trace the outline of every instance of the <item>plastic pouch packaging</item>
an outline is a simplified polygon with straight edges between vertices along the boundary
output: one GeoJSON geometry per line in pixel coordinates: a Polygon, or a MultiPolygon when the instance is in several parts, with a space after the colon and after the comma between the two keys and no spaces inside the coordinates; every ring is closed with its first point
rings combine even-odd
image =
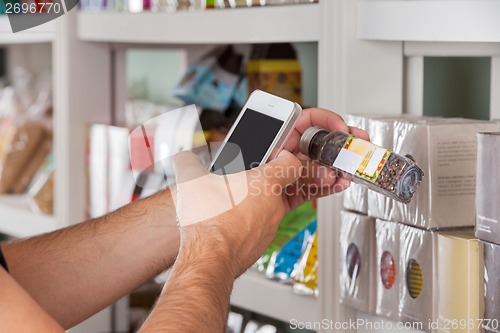
{"type": "Polygon", "coordinates": [[[454,333],[479,333],[481,320],[483,316],[484,299],[483,278],[484,271],[483,252],[483,246],[481,242],[474,238],[473,231],[438,233],[437,238],[438,249],[437,254],[437,277],[436,288],[437,292],[436,296],[438,332],[449,333],[452,326],[454,333]]]}
{"type": "Polygon", "coordinates": [[[24,170],[28,165],[30,159],[44,140],[49,134],[49,133],[44,124],[40,122],[26,122],[18,128],[9,145],[6,145],[4,156],[0,156],[0,193],[4,193],[11,192],[12,188],[20,179],[24,170]]]}
{"type": "Polygon", "coordinates": [[[484,288],[485,292],[484,295],[484,315],[480,318],[485,318],[482,322],[482,327],[486,333],[496,333],[500,332],[500,303],[498,300],[498,295],[500,295],[500,265],[498,264],[500,260],[500,246],[492,243],[483,242],[484,250],[484,288]]]}
{"type": "Polygon", "coordinates": [[[296,53],[292,45],[288,43],[277,43],[275,44],[260,44],[254,45],[247,67],[247,74],[249,91],[253,91],[257,89],[263,90],[302,105],[302,80],[301,67],[300,63],[297,59],[296,53]]]}
{"type": "Polygon", "coordinates": [[[405,225],[400,225],[400,252],[399,269],[400,273],[399,286],[399,297],[400,301],[399,310],[399,314],[401,322],[417,322],[424,323],[423,331],[429,331],[428,322],[434,320],[433,311],[435,310],[433,302],[434,272],[436,272],[434,265],[435,236],[433,232],[420,229],[405,225]]]}
{"type": "Polygon", "coordinates": [[[382,316],[395,321],[399,320],[399,281],[401,278],[401,274],[398,263],[399,257],[399,246],[400,238],[399,231],[400,225],[396,223],[377,219],[375,223],[376,258],[375,261],[376,268],[375,272],[376,280],[376,289],[375,312],[377,315],[382,316]]]}
{"type": "Polygon", "coordinates": [[[180,82],[174,89],[173,94],[188,104],[195,104],[199,107],[224,112],[229,106],[231,102],[239,80],[243,57],[239,54],[234,53],[233,48],[230,46],[223,49],[218,49],[207,56],[197,63],[189,67],[180,82]]]}
{"type": "Polygon", "coordinates": [[[316,232],[301,258],[295,267],[294,271],[291,273],[294,280],[293,292],[299,294],[303,295],[318,296],[319,293],[317,285],[318,265],[318,260],[317,256],[318,248],[318,233],[316,232]]]}
{"type": "Polygon", "coordinates": [[[46,159],[43,165],[34,177],[28,188],[27,195],[31,198],[30,203],[34,211],[40,212],[48,215],[52,215],[54,211],[54,189],[53,191],[54,183],[54,155],[50,154],[46,159]]]}
{"type": "Polygon", "coordinates": [[[500,176],[498,172],[498,167],[500,164],[500,132],[493,133],[477,133],[477,157],[476,198],[476,237],[493,243],[500,244],[500,205],[498,204],[500,196],[500,176]]]}
{"type": "Polygon", "coordinates": [[[280,250],[273,253],[269,264],[266,271],[266,276],[271,279],[275,279],[285,283],[292,283],[293,281],[291,275],[295,266],[304,252],[308,244],[316,231],[317,221],[313,221],[304,229],[299,232],[280,249],[280,250]]]}
{"type": "Polygon", "coordinates": [[[428,177],[424,178],[412,202],[408,204],[394,203],[392,220],[426,229],[434,229],[456,227],[473,227],[475,222],[475,189],[476,167],[476,133],[495,130],[497,126],[494,122],[452,118],[413,121],[405,120],[397,121],[394,126],[394,150],[400,152],[411,155],[428,177]]]}
{"type": "Polygon", "coordinates": [[[278,251],[301,230],[305,228],[316,219],[316,211],[311,202],[307,202],[285,215],[278,229],[275,237],[262,257],[255,263],[253,267],[262,272],[266,271],[269,263],[274,252],[278,251]]]}
{"type": "Polygon", "coordinates": [[[368,313],[373,313],[374,305],[373,307],[374,297],[371,293],[374,293],[375,275],[374,257],[375,253],[374,249],[375,243],[374,236],[375,226],[374,219],[370,217],[346,211],[341,211],[340,239],[340,271],[339,286],[340,302],[361,311],[368,313]]]}
{"type": "Polygon", "coordinates": [[[351,179],[356,183],[362,184],[373,190],[404,203],[410,202],[423,176],[422,171],[411,158],[400,155],[344,132],[338,131],[330,131],[316,127],[311,127],[305,131],[300,140],[300,148],[301,152],[318,162],[339,171],[342,176],[351,179]]]}

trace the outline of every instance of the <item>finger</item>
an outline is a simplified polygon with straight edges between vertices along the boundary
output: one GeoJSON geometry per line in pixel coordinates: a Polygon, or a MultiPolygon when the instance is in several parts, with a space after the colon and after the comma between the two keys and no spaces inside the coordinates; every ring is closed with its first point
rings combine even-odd
{"type": "Polygon", "coordinates": [[[279,185],[283,188],[289,185],[297,180],[301,176],[302,168],[302,164],[300,160],[291,153],[285,150],[283,150],[278,156],[270,162],[257,168],[251,170],[250,172],[255,174],[262,175],[267,178],[273,179],[279,185]]]}
{"type": "Polygon", "coordinates": [[[291,134],[285,145],[285,149],[286,149],[294,153],[299,153],[299,144],[300,138],[307,128],[317,126],[330,130],[338,130],[348,132],[349,129],[342,117],[336,113],[325,109],[315,108],[311,108],[303,110],[303,111],[296,125],[294,130],[291,134]]]}
{"type": "Polygon", "coordinates": [[[370,140],[369,134],[365,131],[359,128],[349,126],[349,133],[357,137],[367,141],[371,141],[370,140]]]}
{"type": "Polygon", "coordinates": [[[177,185],[178,184],[189,181],[203,176],[209,173],[201,163],[201,162],[198,156],[188,151],[184,151],[179,153],[175,155],[173,163],[177,185]]]}
{"type": "Polygon", "coordinates": [[[300,183],[306,185],[315,185],[323,187],[327,186],[331,186],[335,184],[338,178],[337,172],[333,169],[323,165],[314,162],[308,161],[303,161],[302,163],[304,167],[302,171],[302,175],[300,179],[300,183]]]}

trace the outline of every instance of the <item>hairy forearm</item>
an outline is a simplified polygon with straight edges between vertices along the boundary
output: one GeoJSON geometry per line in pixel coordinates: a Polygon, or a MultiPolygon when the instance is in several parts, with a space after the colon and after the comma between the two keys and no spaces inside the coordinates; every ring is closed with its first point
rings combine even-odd
{"type": "Polygon", "coordinates": [[[217,246],[208,248],[194,246],[182,249],[179,257],[173,267],[171,274],[155,307],[140,331],[140,333],[159,332],[225,332],[229,307],[230,296],[234,281],[233,267],[227,261],[227,255],[218,252],[217,246]]]}
{"type": "Polygon", "coordinates": [[[12,275],[39,304],[64,327],[71,327],[116,301],[173,264],[179,248],[179,235],[175,217],[175,209],[168,190],[153,196],[133,203],[105,216],[45,235],[8,244],[2,246],[12,275]]]}

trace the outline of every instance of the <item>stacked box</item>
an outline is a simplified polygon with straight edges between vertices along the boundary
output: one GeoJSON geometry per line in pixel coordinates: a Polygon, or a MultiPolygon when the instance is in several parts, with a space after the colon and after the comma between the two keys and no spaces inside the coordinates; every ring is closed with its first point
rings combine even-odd
{"type": "Polygon", "coordinates": [[[493,133],[479,133],[477,136],[477,163],[476,202],[476,237],[493,243],[500,244],[500,207],[499,203],[500,193],[500,176],[498,172],[500,161],[500,131],[493,133]]]}
{"type": "Polygon", "coordinates": [[[398,263],[399,261],[399,245],[400,241],[399,234],[399,224],[378,219],[377,218],[375,227],[376,253],[375,263],[376,269],[376,289],[375,314],[386,317],[397,321],[399,318],[399,286],[400,272],[398,263]]]}
{"type": "Polygon", "coordinates": [[[484,242],[483,241],[484,251],[484,285],[485,293],[484,303],[483,328],[486,333],[496,333],[500,332],[500,304],[499,300],[500,294],[500,265],[498,264],[500,260],[500,245],[484,242]]]}
{"type": "Polygon", "coordinates": [[[396,152],[404,155],[408,154],[412,156],[423,171],[425,175],[410,204],[394,203],[392,220],[428,229],[474,226],[475,216],[476,137],[476,133],[495,130],[498,126],[492,122],[467,120],[463,119],[429,119],[413,121],[397,121],[394,125],[394,147],[396,152]]]}
{"type": "Polygon", "coordinates": [[[424,330],[428,330],[426,323],[433,320],[433,300],[434,268],[434,258],[435,238],[433,232],[420,229],[405,225],[400,225],[400,252],[399,269],[400,273],[399,286],[399,312],[400,320],[404,322],[419,322],[424,323],[424,330]]]}
{"type": "Polygon", "coordinates": [[[483,300],[484,296],[483,283],[483,273],[484,269],[483,256],[483,245],[479,240],[475,239],[472,230],[468,232],[456,233],[441,233],[437,235],[437,263],[436,300],[438,332],[450,332],[451,325],[455,319],[459,325],[452,331],[457,333],[462,332],[466,333],[480,332],[480,321],[483,317],[483,300]]]}
{"type": "Polygon", "coordinates": [[[374,307],[374,288],[375,280],[374,249],[375,245],[374,236],[375,226],[374,219],[361,214],[345,211],[341,211],[340,242],[340,302],[361,311],[369,313],[373,313],[374,307]]]}

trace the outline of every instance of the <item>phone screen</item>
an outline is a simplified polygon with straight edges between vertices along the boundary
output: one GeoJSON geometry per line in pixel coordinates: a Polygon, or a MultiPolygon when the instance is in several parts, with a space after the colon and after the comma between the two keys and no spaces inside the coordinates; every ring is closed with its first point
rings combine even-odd
{"type": "Polygon", "coordinates": [[[251,169],[259,165],[278,133],[284,122],[280,120],[254,110],[247,108],[222,150],[214,164],[211,171],[216,174],[229,174],[251,169]],[[232,163],[241,152],[244,165],[232,163]]]}

